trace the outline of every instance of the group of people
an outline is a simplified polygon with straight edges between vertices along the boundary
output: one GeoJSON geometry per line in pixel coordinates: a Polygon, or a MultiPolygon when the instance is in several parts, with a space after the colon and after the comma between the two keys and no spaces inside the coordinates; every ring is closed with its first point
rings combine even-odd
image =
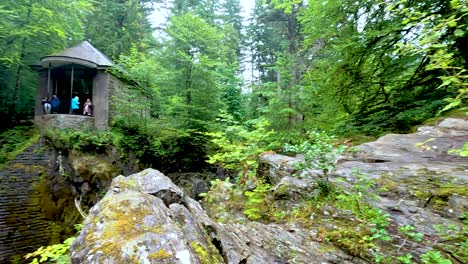
{"type": "MultiPolygon", "coordinates": [[[[73,99],[71,100],[71,104],[72,114],[80,115],[79,106],[80,104],[78,95],[75,95],[73,99]]],[[[92,116],[92,111],[93,105],[90,99],[88,98],[84,104],[83,107],[83,115],[90,116],[92,116]]]]}
{"type": "MultiPolygon", "coordinates": [[[[47,114],[57,114],[59,109],[60,103],[60,99],[54,94],[52,100],[51,98],[50,102],[48,97],[44,97],[42,101],[43,109],[44,113],[47,114]]],[[[71,110],[72,114],[79,115],[80,113],[80,104],[78,95],[75,95],[73,99],[71,101],[71,110]]],[[[92,116],[93,109],[93,105],[89,97],[83,105],[83,115],[88,116],[92,116]]]]}

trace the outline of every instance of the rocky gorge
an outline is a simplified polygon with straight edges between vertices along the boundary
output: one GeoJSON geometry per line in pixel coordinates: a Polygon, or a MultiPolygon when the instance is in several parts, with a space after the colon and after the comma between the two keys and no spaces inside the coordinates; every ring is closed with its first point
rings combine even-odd
{"type": "Polygon", "coordinates": [[[434,126],[421,126],[416,133],[403,135],[389,134],[375,141],[360,145],[339,159],[327,185],[320,182],[321,172],[312,170],[298,171],[294,165],[303,159],[300,155],[293,157],[270,153],[262,155],[260,173],[268,187],[261,191],[255,185],[246,191],[237,189],[230,181],[214,181],[211,189],[206,195],[203,205],[188,196],[166,176],[154,169],[148,169],[133,175],[116,177],[105,195],[90,211],[83,224],[83,229],[71,247],[71,263],[284,263],[467,263],[467,246],[468,168],[467,159],[449,151],[461,148],[468,140],[468,120],[448,118],[434,126]],[[252,222],[245,214],[245,196],[248,192],[258,194],[262,200],[257,203],[267,216],[252,222]],[[321,197],[325,189],[328,196],[321,197]]]}

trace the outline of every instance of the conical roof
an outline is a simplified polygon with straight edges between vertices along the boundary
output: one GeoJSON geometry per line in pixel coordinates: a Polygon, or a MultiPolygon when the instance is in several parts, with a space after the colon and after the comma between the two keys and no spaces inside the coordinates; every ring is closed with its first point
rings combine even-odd
{"type": "Polygon", "coordinates": [[[47,56],[41,58],[41,65],[46,68],[51,67],[53,68],[67,64],[72,63],[80,64],[88,67],[97,68],[103,68],[110,67],[115,65],[109,58],[96,48],[87,41],[84,41],[79,44],[73,47],[64,50],[56,54],[47,56]]]}

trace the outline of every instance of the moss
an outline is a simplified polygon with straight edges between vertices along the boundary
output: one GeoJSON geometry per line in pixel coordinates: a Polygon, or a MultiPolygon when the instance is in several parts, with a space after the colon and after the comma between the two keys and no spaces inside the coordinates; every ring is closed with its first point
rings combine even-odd
{"type": "Polygon", "coordinates": [[[326,234],[326,239],[331,242],[336,246],[349,254],[353,256],[360,257],[365,258],[363,259],[369,258],[369,253],[368,249],[362,241],[361,241],[364,236],[369,235],[362,231],[357,231],[351,228],[342,227],[343,229],[331,231],[326,234]]]}
{"type": "Polygon", "coordinates": [[[282,184],[284,185],[280,185],[274,192],[274,196],[278,198],[287,197],[289,196],[289,192],[291,187],[290,186],[289,184],[282,184]]]}
{"type": "Polygon", "coordinates": [[[448,205],[447,204],[447,203],[450,197],[454,195],[458,195],[468,197],[468,187],[466,186],[462,186],[458,187],[442,187],[434,192],[430,194],[432,198],[431,200],[434,204],[434,208],[439,209],[441,209],[448,205]]]}
{"type": "Polygon", "coordinates": [[[20,126],[13,129],[0,133],[0,169],[4,168],[8,163],[10,161],[16,158],[17,155],[21,153],[29,147],[34,144],[38,142],[40,136],[39,132],[36,128],[32,127],[24,127],[20,126]]]}
{"type": "Polygon", "coordinates": [[[201,264],[216,264],[220,263],[218,259],[214,256],[209,257],[211,256],[210,255],[206,248],[194,241],[193,240],[190,244],[191,248],[195,251],[197,255],[199,260],[200,260],[201,264]]]}
{"type": "Polygon", "coordinates": [[[381,192],[394,193],[391,195],[401,196],[401,187],[404,187],[407,191],[407,195],[419,201],[421,207],[428,207],[436,211],[446,209],[451,196],[456,195],[468,197],[468,187],[459,182],[457,178],[445,174],[438,171],[429,170],[425,167],[420,169],[416,170],[415,176],[400,178],[392,177],[392,175],[384,174],[377,180],[381,192]]]}
{"type": "Polygon", "coordinates": [[[76,174],[88,181],[94,182],[96,180],[106,180],[110,181],[114,177],[119,174],[119,170],[114,165],[108,157],[100,155],[91,155],[74,150],[70,152],[69,157],[72,162],[72,167],[76,174]]]}
{"type": "Polygon", "coordinates": [[[163,249],[161,249],[148,255],[149,259],[167,259],[172,257],[172,255],[165,250],[163,249]]]}

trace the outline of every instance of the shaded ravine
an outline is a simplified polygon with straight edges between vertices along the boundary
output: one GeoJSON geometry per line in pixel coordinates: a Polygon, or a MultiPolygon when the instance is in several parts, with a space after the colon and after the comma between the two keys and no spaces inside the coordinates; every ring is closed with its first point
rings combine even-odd
{"type": "Polygon", "coordinates": [[[49,152],[41,140],[26,149],[12,161],[8,163],[6,167],[0,170],[0,263],[4,263],[17,262],[22,263],[21,259],[22,255],[35,250],[40,246],[48,244],[52,238],[51,226],[45,217],[43,210],[40,205],[41,199],[38,189],[43,178],[46,174],[49,166],[50,158],[49,152]]]}

